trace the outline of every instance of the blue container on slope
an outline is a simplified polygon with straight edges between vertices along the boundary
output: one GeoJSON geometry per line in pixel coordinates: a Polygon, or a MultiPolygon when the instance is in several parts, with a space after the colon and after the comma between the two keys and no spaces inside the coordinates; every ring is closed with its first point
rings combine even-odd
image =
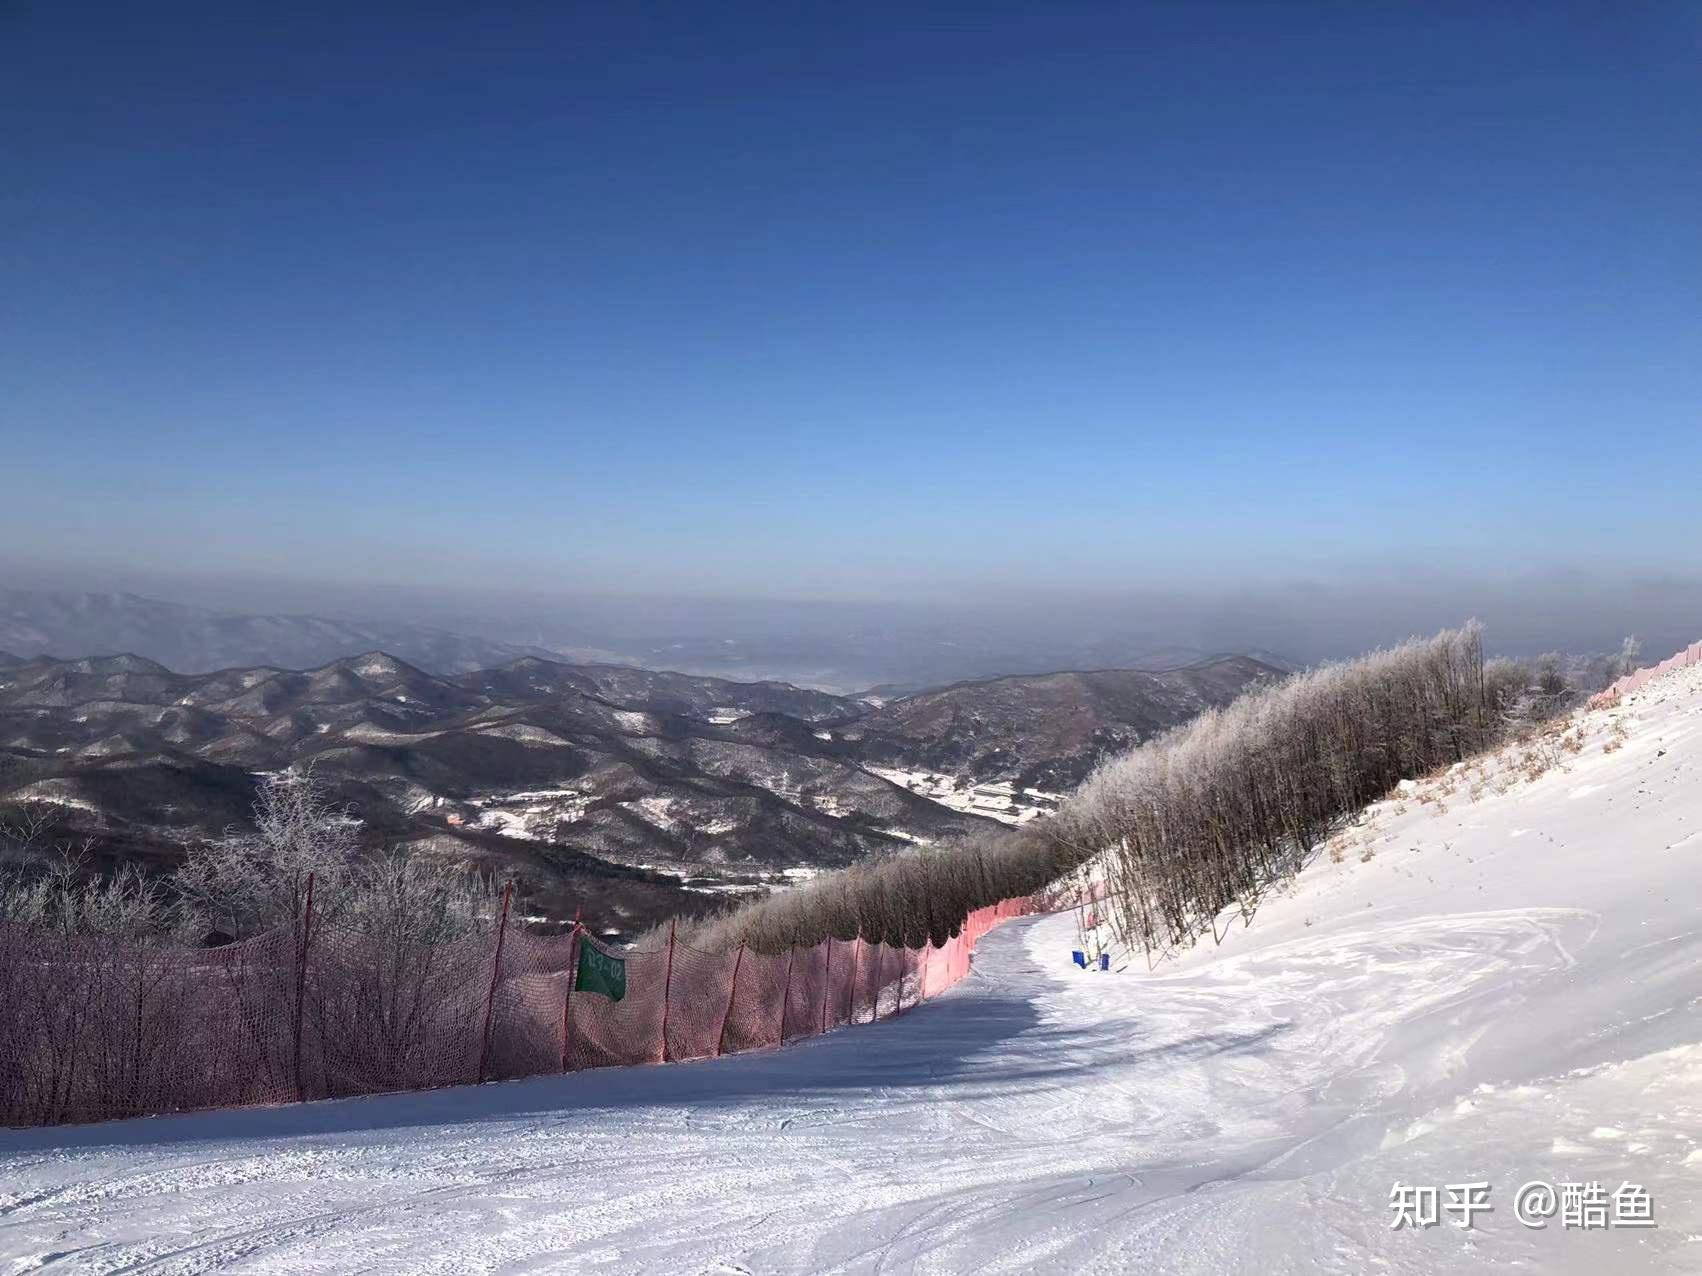
{"type": "Polygon", "coordinates": [[[1109,954],[1101,953],[1099,960],[1099,969],[1102,971],[1109,971],[1109,954]]]}
{"type": "Polygon", "coordinates": [[[1072,955],[1075,964],[1084,969],[1087,969],[1087,961],[1085,953],[1080,950],[1073,950],[1072,955]]]}

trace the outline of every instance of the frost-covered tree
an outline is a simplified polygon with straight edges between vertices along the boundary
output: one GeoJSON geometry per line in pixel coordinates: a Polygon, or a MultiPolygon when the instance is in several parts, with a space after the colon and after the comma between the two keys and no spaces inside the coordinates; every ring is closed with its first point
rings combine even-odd
{"type": "Polygon", "coordinates": [[[150,878],[135,865],[125,865],[107,876],[92,872],[82,851],[66,851],[42,870],[0,866],[0,921],[68,936],[100,935],[131,940],[186,938],[194,925],[175,894],[156,878],[150,878]]]}
{"type": "Polygon", "coordinates": [[[1641,642],[1634,634],[1624,639],[1618,652],[1608,658],[1605,664],[1603,676],[1603,685],[1610,684],[1620,678],[1636,671],[1641,667],[1641,642]]]}
{"type": "Polygon", "coordinates": [[[1128,943],[1156,954],[1191,943],[1230,908],[1249,920],[1267,886],[1292,874],[1338,822],[1389,792],[1400,781],[1463,760],[1498,740],[1508,728],[1508,704],[1550,681],[1545,672],[1484,663],[1480,630],[1473,624],[1357,660],[1316,669],[1251,692],[1099,767],[1051,823],[1052,834],[1069,847],[1103,853],[1115,894],[1108,908],[1128,943]]]}
{"type": "Polygon", "coordinates": [[[347,905],[339,913],[340,924],[399,949],[411,946],[441,944],[476,931],[488,931],[501,894],[492,878],[449,868],[392,849],[355,864],[346,880],[347,905]]]}
{"type": "Polygon", "coordinates": [[[262,778],[253,808],[254,830],[229,830],[224,837],[194,845],[175,881],[186,897],[203,910],[209,921],[237,935],[292,922],[302,915],[309,876],[313,876],[321,916],[346,904],[351,874],[361,849],[360,822],[347,807],[337,804],[310,770],[273,773],[262,778]]]}

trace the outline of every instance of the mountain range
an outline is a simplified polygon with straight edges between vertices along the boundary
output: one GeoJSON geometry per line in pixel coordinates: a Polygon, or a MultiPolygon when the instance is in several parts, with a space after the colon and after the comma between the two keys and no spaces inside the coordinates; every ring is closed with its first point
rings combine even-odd
{"type": "MultiPolygon", "coordinates": [[[[259,612],[220,608],[214,601],[255,603],[255,591],[191,593],[185,602],[133,592],[78,592],[38,585],[0,589],[0,648],[22,657],[80,658],[128,651],[188,674],[255,665],[302,670],[373,650],[383,650],[433,674],[456,674],[499,666],[527,654],[568,662],[596,661],[675,670],[744,682],[778,680],[844,694],[871,693],[887,699],[971,679],[1072,669],[1170,668],[1207,660],[1220,650],[1177,644],[1154,634],[1155,620],[1108,624],[1055,616],[1045,627],[1005,615],[962,614],[823,601],[781,603],[773,600],[668,600],[585,596],[539,599],[496,594],[482,598],[304,589],[278,591],[291,609],[259,612]]],[[[1267,663],[1293,668],[1284,658],[1243,646],[1237,648],[1267,663]]]]}
{"type": "Polygon", "coordinates": [[[532,648],[422,625],[399,622],[354,622],[311,615],[267,615],[226,613],[128,593],[63,592],[0,588],[0,650],[18,653],[14,658],[44,656],[74,658],[114,652],[134,653],[175,670],[198,672],[257,665],[300,669],[370,650],[385,650],[419,667],[449,674],[494,666],[528,654],[553,654],[532,648]]]}
{"type": "Polygon", "coordinates": [[[1100,759],[1281,672],[1247,656],[1162,672],[1106,671],[983,679],[891,701],[606,664],[572,664],[526,655],[490,668],[441,675],[379,650],[300,670],[257,665],[183,674],[140,655],[0,661],[0,806],[34,805],[57,813],[61,840],[88,840],[99,858],[171,866],[190,842],[245,824],[258,774],[307,765],[359,816],[370,843],[400,845],[517,877],[535,914],[558,917],[584,904],[611,929],[624,930],[866,856],[1020,820],[1045,810],[1100,759]]]}

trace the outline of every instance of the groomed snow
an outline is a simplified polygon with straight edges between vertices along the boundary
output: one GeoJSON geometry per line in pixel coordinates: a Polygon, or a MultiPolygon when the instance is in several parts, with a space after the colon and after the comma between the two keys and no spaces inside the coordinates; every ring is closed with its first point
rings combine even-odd
{"type": "Polygon", "coordinates": [[[841,1031],[781,1052],[688,1065],[615,1070],[458,1091],[0,1135],[0,1265],[86,1272],[1185,1272],[1196,1273],[1661,1272],[1702,1268],[1702,765],[1702,671],[1690,670],[1585,720],[1579,747],[1530,780],[1516,757],[1425,784],[1383,805],[1244,926],[1150,975],[1138,959],[1124,974],[1083,974],[1067,963],[1077,928],[1070,915],[1009,924],[983,941],[973,974],[954,991],[896,1020],[841,1031]],[[1527,1230],[1512,1219],[1512,1191],[1529,1179],[1642,1183],[1655,1198],[1655,1230],[1527,1230]],[[1495,1210],[1469,1229],[1390,1230],[1390,1186],[1489,1181],[1495,1210]]]}

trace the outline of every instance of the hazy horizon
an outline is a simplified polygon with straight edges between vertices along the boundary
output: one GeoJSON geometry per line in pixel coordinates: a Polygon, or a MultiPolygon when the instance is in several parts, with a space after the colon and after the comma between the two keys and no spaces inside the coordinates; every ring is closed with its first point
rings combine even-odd
{"type": "Polygon", "coordinates": [[[747,679],[774,678],[846,693],[886,683],[917,686],[995,675],[1113,667],[1157,668],[1207,654],[1260,653],[1297,666],[1347,657],[1476,617],[1485,624],[1489,652],[1525,657],[1553,649],[1580,655],[1611,651],[1628,635],[1638,635],[1650,660],[1662,658],[1702,632],[1702,581],[1680,577],[1610,578],[1577,571],[1488,580],[1404,568],[1378,577],[1301,579],[1242,591],[1130,589],[1121,591],[1011,590],[973,600],[758,599],[527,593],[327,584],[297,580],[213,578],[59,565],[31,567],[0,560],[0,591],[125,593],[228,615],[313,615],[348,622],[414,624],[579,659],[604,659],[747,679]]]}

